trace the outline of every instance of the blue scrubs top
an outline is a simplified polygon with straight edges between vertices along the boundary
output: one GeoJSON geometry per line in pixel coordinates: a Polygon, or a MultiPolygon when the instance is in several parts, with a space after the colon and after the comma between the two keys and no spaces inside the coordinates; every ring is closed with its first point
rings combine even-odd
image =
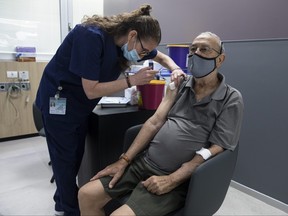
{"type": "MultiPolygon", "coordinates": [[[[93,110],[101,98],[90,100],[87,97],[82,86],[81,78],[103,82],[107,82],[115,80],[119,77],[121,70],[118,60],[119,57],[123,56],[122,50],[114,42],[114,37],[108,34],[96,26],[89,26],[77,25],[67,36],[58,49],[56,53],[46,67],[43,74],[38,91],[36,99],[36,104],[42,111],[43,115],[49,115],[49,98],[54,97],[60,85],[62,89],[59,93],[60,98],[66,98],[67,102],[65,115],[50,115],[54,118],[62,121],[75,122],[83,121],[93,110]]],[[[155,49],[144,59],[149,59],[154,58],[157,54],[157,50],[155,49]]]]}

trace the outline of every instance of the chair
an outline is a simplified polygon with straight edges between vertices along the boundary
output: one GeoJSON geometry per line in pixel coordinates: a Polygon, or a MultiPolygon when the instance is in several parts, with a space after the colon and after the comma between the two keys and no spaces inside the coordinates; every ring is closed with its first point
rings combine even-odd
{"type": "MultiPolygon", "coordinates": [[[[169,214],[169,215],[180,216],[204,215],[206,216],[215,214],[221,206],[223,202],[230,184],[232,178],[236,163],[238,154],[239,144],[234,151],[226,150],[223,152],[208,160],[197,168],[191,177],[189,186],[187,196],[184,207],[176,211],[169,214]]],[[[137,125],[128,129],[125,134],[124,141],[124,152],[128,149],[130,145],[138,133],[142,126],[143,125],[137,125]]],[[[122,204],[124,200],[127,200],[127,197],[115,200],[118,204],[122,204]]],[[[118,205],[115,204],[108,204],[114,207],[118,205]]]]}
{"type": "MultiPolygon", "coordinates": [[[[33,114],[34,124],[39,135],[43,137],[47,136],[45,134],[44,126],[43,128],[42,114],[41,112],[36,105],[34,101],[33,105],[32,110],[33,108],[33,114]]],[[[55,179],[54,180],[54,176],[53,174],[50,180],[51,183],[53,183],[55,179]]],[[[47,163],[49,164],[47,165],[51,165],[51,161],[47,163]]]]}

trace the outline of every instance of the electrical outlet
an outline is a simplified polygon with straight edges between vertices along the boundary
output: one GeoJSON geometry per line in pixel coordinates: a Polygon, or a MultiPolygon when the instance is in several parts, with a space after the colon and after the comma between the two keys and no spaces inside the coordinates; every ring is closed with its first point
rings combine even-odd
{"type": "Polygon", "coordinates": [[[18,88],[20,90],[29,91],[31,88],[30,82],[28,81],[24,81],[26,82],[6,82],[0,83],[0,92],[6,92],[10,90],[8,89],[14,88],[18,88]]]}
{"type": "Polygon", "coordinates": [[[21,71],[17,72],[19,73],[19,79],[22,80],[29,80],[29,71],[21,71]]]}
{"type": "Polygon", "coordinates": [[[30,82],[23,82],[19,83],[19,84],[21,88],[21,89],[26,91],[30,90],[30,82]]]}
{"type": "Polygon", "coordinates": [[[0,83],[0,92],[7,92],[8,90],[8,84],[6,83],[0,83]]]}
{"type": "Polygon", "coordinates": [[[7,78],[18,78],[18,72],[16,71],[7,71],[7,78]]]}

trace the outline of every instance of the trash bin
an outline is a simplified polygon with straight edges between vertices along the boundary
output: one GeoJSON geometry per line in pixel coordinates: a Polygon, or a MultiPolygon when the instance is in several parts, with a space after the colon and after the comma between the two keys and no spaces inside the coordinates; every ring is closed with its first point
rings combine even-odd
{"type": "Polygon", "coordinates": [[[189,45],[183,44],[168,44],[167,46],[169,55],[180,68],[186,73],[187,73],[187,62],[189,51],[189,45]]]}
{"type": "Polygon", "coordinates": [[[138,86],[137,85],[137,89],[139,92],[139,96],[138,105],[140,109],[152,110],[156,110],[161,102],[164,94],[165,82],[165,80],[151,80],[149,84],[138,86]]]}

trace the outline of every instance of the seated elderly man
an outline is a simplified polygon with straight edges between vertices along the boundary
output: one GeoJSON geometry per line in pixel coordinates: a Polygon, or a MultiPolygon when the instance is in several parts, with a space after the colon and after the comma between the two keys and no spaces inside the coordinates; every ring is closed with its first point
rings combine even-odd
{"type": "Polygon", "coordinates": [[[147,120],[127,152],[121,155],[120,159],[95,175],[91,180],[79,190],[78,196],[82,215],[104,215],[103,208],[108,201],[119,196],[132,192],[126,203],[114,211],[111,215],[165,215],[183,206],[187,192],[188,180],[198,166],[210,157],[220,153],[225,149],[234,150],[238,142],[241,128],[243,112],[243,100],[239,91],[225,83],[225,77],[217,71],[226,58],[220,37],[210,32],[204,32],[195,38],[191,46],[188,61],[188,69],[192,75],[185,78],[179,75],[175,82],[176,89],[172,90],[168,88],[166,94],[154,115],[147,120]]]}

